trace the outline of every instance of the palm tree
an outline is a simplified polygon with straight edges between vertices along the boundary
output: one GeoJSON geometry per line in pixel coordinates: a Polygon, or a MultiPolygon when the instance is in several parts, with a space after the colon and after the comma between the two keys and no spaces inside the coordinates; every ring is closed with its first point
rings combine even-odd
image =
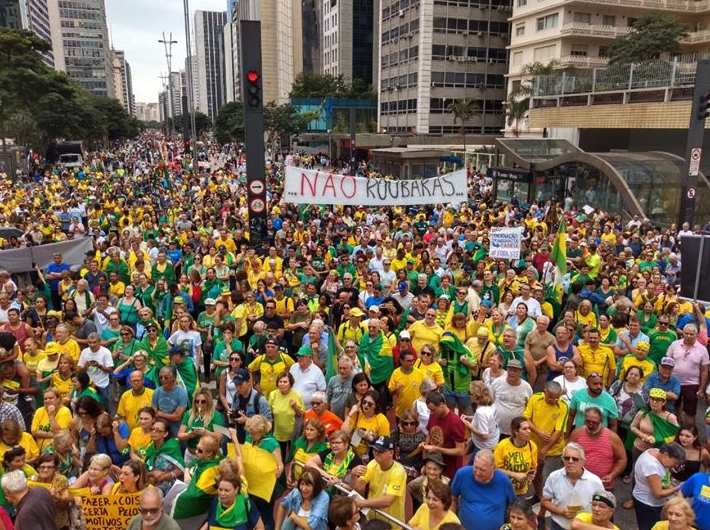
{"type": "Polygon", "coordinates": [[[519,98],[515,93],[510,93],[506,103],[506,111],[507,125],[512,128],[513,133],[515,137],[519,137],[519,130],[518,126],[520,121],[525,117],[529,109],[530,101],[530,97],[525,97],[519,98]]]}
{"type": "Polygon", "coordinates": [[[532,95],[533,89],[532,79],[537,76],[546,76],[557,75],[565,72],[570,73],[574,71],[574,67],[562,65],[558,60],[552,60],[545,63],[537,61],[524,66],[521,70],[519,75],[524,79],[514,87],[513,93],[517,96],[523,96],[527,97],[532,95]]]}
{"type": "Polygon", "coordinates": [[[465,159],[466,147],[466,140],[465,127],[466,123],[474,117],[480,115],[480,109],[474,99],[464,99],[462,100],[457,100],[448,105],[447,110],[454,114],[454,125],[457,121],[461,121],[461,132],[463,136],[464,152],[464,157],[465,159]]]}

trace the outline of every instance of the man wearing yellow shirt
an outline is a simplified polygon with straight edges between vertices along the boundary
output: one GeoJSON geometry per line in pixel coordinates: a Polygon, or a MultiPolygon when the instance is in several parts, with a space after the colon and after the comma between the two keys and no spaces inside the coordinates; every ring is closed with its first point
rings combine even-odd
{"type": "Polygon", "coordinates": [[[536,491],[541,491],[546,478],[553,471],[562,468],[561,459],[565,445],[564,432],[565,434],[568,414],[568,404],[560,398],[562,393],[561,385],[553,380],[546,384],[544,391],[533,394],[529,400],[524,411],[523,416],[529,420],[531,431],[531,438],[538,448],[538,469],[533,482],[536,491]]]}
{"type": "MultiPolygon", "coordinates": [[[[401,521],[405,521],[405,508],[407,475],[402,465],[394,460],[394,445],[391,438],[386,436],[380,436],[370,443],[374,457],[366,466],[362,465],[356,466],[352,471],[354,482],[353,486],[362,496],[365,492],[366,486],[370,485],[367,499],[354,499],[358,508],[376,508],[401,521]]],[[[378,518],[375,513],[371,518],[378,518]]]]}
{"type": "Polygon", "coordinates": [[[248,368],[252,375],[254,381],[258,381],[255,386],[267,399],[271,392],[277,388],[277,378],[280,373],[288,370],[294,363],[292,358],[279,352],[279,342],[273,338],[268,338],[265,344],[266,353],[259,356],[250,363],[248,368]]]}
{"type": "Polygon", "coordinates": [[[436,310],[432,308],[428,308],[425,313],[424,319],[413,323],[409,326],[408,330],[412,339],[412,346],[418,353],[425,344],[431,344],[438,354],[439,343],[443,335],[443,330],[436,322],[436,310]]]}
{"type": "Polygon", "coordinates": [[[420,396],[420,385],[427,378],[424,372],[414,367],[415,358],[411,350],[404,350],[400,355],[401,367],[394,370],[390,378],[388,385],[388,390],[395,399],[395,415],[400,420],[405,411],[411,409],[413,404],[420,396]]]}
{"type": "Polygon", "coordinates": [[[593,328],[588,331],[586,342],[579,345],[578,350],[582,360],[580,375],[585,378],[591,373],[596,372],[602,374],[605,385],[608,388],[614,380],[616,364],[616,360],[613,350],[607,346],[600,343],[600,334],[599,330],[593,328]]]}
{"type": "Polygon", "coordinates": [[[63,324],[59,324],[56,329],[55,334],[56,339],[55,343],[57,347],[59,355],[65,354],[72,358],[75,364],[79,359],[81,351],[77,342],[70,337],[68,328],[63,324]]]}
{"type": "Polygon", "coordinates": [[[142,408],[152,406],[152,402],[153,390],[144,387],[144,374],[139,371],[135,371],[130,374],[129,379],[132,391],[123,393],[120,399],[117,410],[117,415],[125,420],[131,431],[139,425],[138,419],[139,413],[142,408]]]}
{"type": "Polygon", "coordinates": [[[226,229],[222,228],[219,232],[220,233],[220,237],[214,241],[214,247],[218,248],[223,245],[226,247],[227,251],[232,252],[237,252],[235,241],[231,238],[226,229]]]}

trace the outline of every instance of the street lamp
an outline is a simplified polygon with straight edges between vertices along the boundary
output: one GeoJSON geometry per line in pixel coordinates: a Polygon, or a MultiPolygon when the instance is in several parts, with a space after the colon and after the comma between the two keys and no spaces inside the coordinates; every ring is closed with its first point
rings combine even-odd
{"type": "MultiPolygon", "coordinates": [[[[171,52],[172,44],[179,42],[172,39],[172,32],[170,32],[169,36],[166,40],[165,31],[161,34],[163,38],[158,40],[158,42],[164,44],[166,58],[168,71],[168,87],[170,116],[174,122],[174,106],[172,76],[172,70],[171,68],[172,56],[171,52]]],[[[169,123],[167,133],[170,138],[172,135],[173,124],[169,123]]]]}

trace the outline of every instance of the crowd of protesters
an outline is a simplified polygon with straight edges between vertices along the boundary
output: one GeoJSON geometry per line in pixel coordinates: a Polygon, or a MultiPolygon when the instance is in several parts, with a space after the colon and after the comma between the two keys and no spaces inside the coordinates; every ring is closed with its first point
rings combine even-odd
{"type": "MultiPolygon", "coordinates": [[[[244,155],[238,148],[201,145],[199,165],[173,145],[150,138],[86,157],[85,167],[71,171],[38,165],[17,180],[0,181],[0,225],[17,227],[22,234],[0,239],[3,250],[90,237],[93,247],[82,263],[67,263],[59,252],[46,267],[29,266],[21,277],[0,270],[0,377],[4,391],[0,412],[0,528],[85,529],[81,496],[141,492],[139,512],[128,529],[393,529],[400,523],[419,530],[573,529],[615,528],[614,515],[633,508],[639,530],[710,530],[710,458],[704,430],[708,379],[708,314],[702,305],[679,298],[682,238],[701,227],[656,227],[647,220],[598,211],[584,213],[571,193],[563,203],[499,203],[491,199],[492,183],[480,172],[469,175],[469,202],[456,205],[328,207],[290,205],[281,199],[285,165],[330,166],[326,157],[293,154],[267,163],[268,237],[258,240],[249,233],[244,155]],[[523,244],[518,261],[490,256],[490,227],[521,227],[523,244]],[[552,279],[563,263],[568,273],[561,299],[552,279]]],[[[351,163],[339,168],[364,178],[381,177],[370,165],[351,163]]]]}

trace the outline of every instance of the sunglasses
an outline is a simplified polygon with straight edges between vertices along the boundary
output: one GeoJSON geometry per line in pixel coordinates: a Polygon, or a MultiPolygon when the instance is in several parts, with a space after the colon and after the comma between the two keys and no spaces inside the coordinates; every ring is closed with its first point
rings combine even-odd
{"type": "Polygon", "coordinates": [[[421,356],[432,356],[432,353],[430,352],[422,351],[421,354],[421,356]]]}
{"type": "Polygon", "coordinates": [[[375,403],[371,401],[363,401],[362,403],[362,407],[370,407],[370,406],[374,407],[375,405],[375,403]]]}
{"type": "Polygon", "coordinates": [[[317,406],[323,404],[322,402],[318,402],[312,401],[311,404],[313,406],[317,406]]]}
{"type": "Polygon", "coordinates": [[[408,421],[406,422],[402,422],[403,426],[416,426],[417,424],[417,422],[412,421],[408,421]]]}
{"type": "Polygon", "coordinates": [[[230,361],[241,361],[241,358],[239,357],[232,357],[231,356],[230,361]]]}
{"type": "Polygon", "coordinates": [[[206,398],[201,400],[195,400],[195,403],[198,404],[206,404],[207,402],[206,398]]]}
{"type": "Polygon", "coordinates": [[[158,508],[139,508],[139,512],[143,515],[154,515],[158,513],[159,513],[162,508],[160,507],[156,507],[158,508]]]}
{"type": "Polygon", "coordinates": [[[564,456],[561,458],[565,461],[570,462],[576,462],[580,461],[580,457],[564,456]]]}

